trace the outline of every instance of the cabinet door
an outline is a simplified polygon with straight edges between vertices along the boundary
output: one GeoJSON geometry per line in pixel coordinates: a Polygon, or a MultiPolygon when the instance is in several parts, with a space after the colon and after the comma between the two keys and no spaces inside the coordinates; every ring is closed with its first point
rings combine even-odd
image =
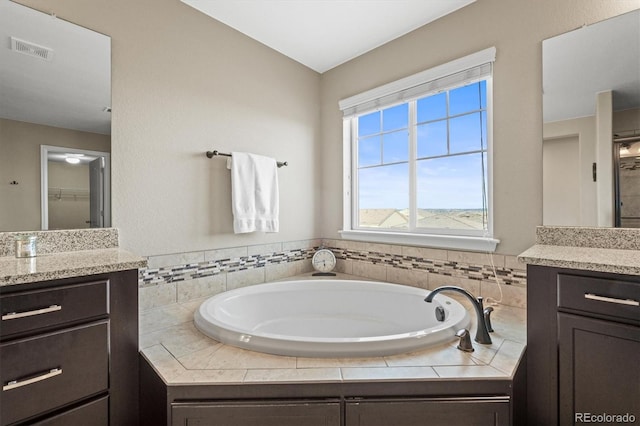
{"type": "Polygon", "coordinates": [[[387,400],[369,400],[346,402],[346,426],[425,426],[429,425],[466,426],[481,426],[510,425],[510,411],[509,400],[506,396],[495,398],[468,398],[387,400]]]}
{"type": "Polygon", "coordinates": [[[638,355],[640,351],[640,327],[560,313],[558,317],[559,341],[559,371],[560,425],[569,425],[585,422],[585,416],[594,415],[624,415],[628,413],[638,417],[640,413],[640,366],[638,355]]]}
{"type": "Polygon", "coordinates": [[[297,402],[251,402],[197,403],[172,403],[172,426],[178,426],[313,426],[340,426],[340,401],[328,402],[297,402]]]}

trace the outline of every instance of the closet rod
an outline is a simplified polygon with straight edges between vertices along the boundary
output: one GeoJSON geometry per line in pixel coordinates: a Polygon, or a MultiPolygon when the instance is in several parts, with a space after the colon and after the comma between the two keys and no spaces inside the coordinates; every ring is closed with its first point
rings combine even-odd
{"type": "Polygon", "coordinates": [[[636,142],[640,141],[640,135],[619,137],[615,137],[615,134],[614,137],[613,142],[616,143],[629,143],[636,142]]]}
{"type": "MultiPolygon", "coordinates": [[[[229,157],[233,156],[229,153],[224,153],[218,151],[218,150],[215,150],[211,151],[207,151],[205,155],[209,158],[213,158],[215,156],[224,156],[229,157]]],[[[288,166],[288,162],[284,161],[286,162],[277,162],[277,167],[279,167],[288,166]]]]}

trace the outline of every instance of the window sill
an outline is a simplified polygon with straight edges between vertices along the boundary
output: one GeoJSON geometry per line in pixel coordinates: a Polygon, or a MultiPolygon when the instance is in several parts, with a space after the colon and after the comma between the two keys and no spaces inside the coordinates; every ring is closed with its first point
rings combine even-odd
{"type": "Polygon", "coordinates": [[[378,231],[346,230],[339,231],[342,238],[359,241],[373,242],[428,247],[446,249],[491,252],[495,252],[497,245],[500,241],[495,238],[466,236],[406,233],[380,232],[378,231]]]}

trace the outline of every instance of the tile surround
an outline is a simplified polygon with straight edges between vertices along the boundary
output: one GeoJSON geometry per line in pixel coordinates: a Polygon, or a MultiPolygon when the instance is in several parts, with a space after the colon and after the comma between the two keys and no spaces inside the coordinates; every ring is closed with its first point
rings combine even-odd
{"type": "Polygon", "coordinates": [[[442,285],[458,285],[468,289],[475,294],[499,299],[499,290],[494,277],[494,271],[501,284],[504,304],[520,307],[526,307],[526,266],[518,262],[515,256],[495,255],[386,244],[368,244],[347,240],[314,239],[259,245],[148,257],[149,267],[140,271],[139,278],[141,310],[213,295],[225,291],[246,286],[283,279],[312,271],[310,259],[320,246],[331,249],[337,257],[336,271],[365,278],[432,289],[442,285]]]}

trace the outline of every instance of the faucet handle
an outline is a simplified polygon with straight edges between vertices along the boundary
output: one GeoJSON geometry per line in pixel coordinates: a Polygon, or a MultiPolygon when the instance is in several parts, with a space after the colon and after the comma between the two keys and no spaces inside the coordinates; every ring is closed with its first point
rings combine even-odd
{"type": "Polygon", "coordinates": [[[457,349],[458,349],[465,352],[472,352],[475,350],[474,349],[471,342],[470,335],[469,331],[466,329],[461,329],[456,333],[456,337],[460,338],[459,345],[458,343],[457,349]]]}
{"type": "Polygon", "coordinates": [[[494,332],[494,331],[491,324],[490,316],[493,311],[493,307],[488,307],[483,310],[483,312],[484,318],[488,333],[489,332],[494,332]]]}

